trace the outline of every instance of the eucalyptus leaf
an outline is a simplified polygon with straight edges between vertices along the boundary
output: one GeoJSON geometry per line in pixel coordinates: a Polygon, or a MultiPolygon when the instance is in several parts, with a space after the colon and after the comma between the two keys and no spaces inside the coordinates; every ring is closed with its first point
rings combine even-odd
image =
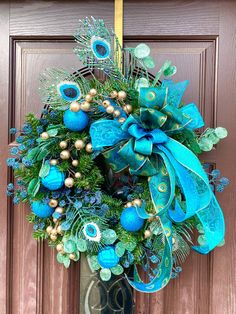
{"type": "Polygon", "coordinates": [[[64,261],[64,255],[61,253],[57,253],[57,260],[59,263],[63,263],[64,261]]]}
{"type": "Polygon", "coordinates": [[[119,265],[115,265],[117,266],[111,268],[111,272],[115,275],[119,275],[123,273],[124,270],[122,266],[118,264],[119,265]]]}
{"type": "Polygon", "coordinates": [[[53,137],[57,135],[58,133],[58,129],[56,128],[52,129],[51,129],[47,131],[48,135],[51,137],[53,137]]]}
{"type": "Polygon", "coordinates": [[[136,58],[141,59],[145,58],[145,57],[149,56],[150,52],[150,50],[149,46],[145,45],[147,44],[142,43],[138,45],[134,50],[134,54],[136,58]]]}
{"type": "Polygon", "coordinates": [[[78,239],[76,243],[77,247],[77,249],[81,252],[85,252],[87,249],[87,244],[86,240],[82,239],[78,239]]]}
{"type": "Polygon", "coordinates": [[[31,180],[28,186],[28,189],[27,190],[29,195],[33,197],[36,195],[40,187],[40,180],[39,178],[35,178],[31,180]]]}
{"type": "Polygon", "coordinates": [[[143,62],[146,67],[151,69],[155,67],[155,63],[154,59],[150,56],[148,56],[144,58],[143,61],[143,62]]]}
{"type": "Polygon", "coordinates": [[[124,244],[122,242],[118,242],[115,247],[115,251],[117,255],[117,256],[122,257],[124,254],[126,249],[124,244]]]}
{"type": "Polygon", "coordinates": [[[87,258],[90,269],[93,271],[100,269],[100,265],[98,261],[98,259],[96,255],[92,255],[94,256],[88,256],[87,258]]]}
{"type": "Polygon", "coordinates": [[[164,76],[169,76],[169,77],[174,75],[177,71],[177,70],[176,66],[172,66],[168,67],[165,71],[164,69],[163,75],[164,73],[164,76]]]}
{"type": "Polygon", "coordinates": [[[168,69],[171,65],[173,63],[169,60],[166,60],[162,66],[160,71],[163,72],[168,69]]]}
{"type": "Polygon", "coordinates": [[[64,251],[67,253],[72,253],[76,251],[77,247],[76,248],[76,244],[73,240],[69,240],[65,242],[64,245],[64,251]]]}
{"type": "Polygon", "coordinates": [[[100,274],[101,279],[104,281],[109,281],[111,277],[111,273],[110,269],[106,268],[102,268],[104,269],[101,269],[100,274]]]}
{"type": "Polygon", "coordinates": [[[105,244],[110,245],[108,244],[112,244],[116,241],[117,237],[116,232],[114,230],[110,229],[107,229],[102,232],[102,237],[105,244]]]}
{"type": "Polygon", "coordinates": [[[47,162],[46,162],[42,164],[39,174],[39,177],[43,178],[47,176],[50,170],[50,164],[47,162]]]}
{"type": "Polygon", "coordinates": [[[70,264],[70,260],[69,256],[65,255],[63,262],[64,266],[67,268],[69,268],[70,264]]]}
{"type": "Polygon", "coordinates": [[[64,232],[65,231],[69,230],[71,226],[71,222],[67,221],[65,221],[61,224],[61,228],[64,232]]]}

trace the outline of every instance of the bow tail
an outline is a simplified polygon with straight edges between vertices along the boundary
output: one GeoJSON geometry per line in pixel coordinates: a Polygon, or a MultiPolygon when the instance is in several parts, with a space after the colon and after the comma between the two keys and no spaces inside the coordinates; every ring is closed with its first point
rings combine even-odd
{"type": "Polygon", "coordinates": [[[203,245],[199,246],[193,246],[192,248],[199,253],[203,254],[207,254],[208,253],[216,247],[224,238],[225,230],[225,226],[223,213],[216,199],[214,194],[212,194],[212,199],[208,207],[204,209],[199,210],[196,214],[203,228],[204,232],[205,243],[203,245]]]}
{"type": "Polygon", "coordinates": [[[172,224],[168,219],[165,213],[159,217],[161,224],[163,233],[165,237],[164,246],[164,251],[159,265],[155,271],[156,274],[153,280],[148,283],[144,283],[141,279],[139,275],[138,270],[136,266],[134,268],[134,280],[132,280],[126,276],[129,283],[133,288],[141,292],[147,293],[151,293],[156,292],[160,290],[166,286],[170,280],[173,265],[172,252],[172,224]]]}

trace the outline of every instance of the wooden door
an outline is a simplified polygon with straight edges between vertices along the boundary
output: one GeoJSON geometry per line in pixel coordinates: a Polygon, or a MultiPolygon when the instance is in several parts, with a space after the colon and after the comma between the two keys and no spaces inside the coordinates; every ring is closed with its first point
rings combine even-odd
{"type": "MultiPolygon", "coordinates": [[[[166,59],[171,59],[178,68],[175,80],[190,79],[190,85],[185,96],[185,101],[196,101],[204,117],[207,126],[225,126],[231,135],[204,159],[221,170],[231,181],[231,185],[223,195],[217,195],[224,210],[227,228],[226,237],[226,245],[207,256],[200,256],[193,252],[187,261],[179,278],[173,281],[161,292],[151,295],[134,293],[136,313],[143,314],[171,313],[232,314],[236,313],[235,248],[235,231],[236,176],[234,163],[236,150],[235,142],[236,138],[235,124],[236,110],[235,102],[236,98],[236,1],[190,1],[152,1],[124,0],[124,40],[126,45],[135,45],[139,42],[146,42],[151,46],[153,55],[158,66],[166,59]]],[[[85,295],[92,280],[87,271],[85,261],[79,265],[74,265],[68,270],[57,264],[54,252],[45,245],[35,242],[31,237],[31,227],[26,221],[25,216],[29,209],[24,206],[15,206],[6,198],[5,187],[11,176],[5,165],[8,147],[13,144],[8,132],[8,128],[21,125],[28,110],[39,113],[42,107],[37,91],[39,73],[45,68],[55,66],[66,68],[74,66],[78,69],[81,65],[72,52],[73,42],[72,35],[76,28],[79,19],[91,15],[102,18],[112,26],[114,19],[113,13],[114,7],[113,1],[104,0],[74,1],[35,1],[13,1],[0,3],[0,103],[1,116],[0,130],[1,150],[0,159],[1,171],[0,266],[0,314],[59,314],[88,313],[90,306],[91,313],[116,313],[106,304],[108,300],[105,291],[100,299],[105,305],[103,311],[91,310],[93,299],[99,300],[98,296],[85,295]]],[[[125,310],[117,311],[117,313],[131,313],[130,290],[123,287],[126,294],[125,310]]]]}

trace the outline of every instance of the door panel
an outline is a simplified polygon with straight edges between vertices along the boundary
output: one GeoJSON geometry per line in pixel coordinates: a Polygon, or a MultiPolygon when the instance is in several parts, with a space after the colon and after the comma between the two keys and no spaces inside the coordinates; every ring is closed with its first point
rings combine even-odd
{"type": "MultiPolygon", "coordinates": [[[[0,266],[0,313],[22,314],[83,313],[89,309],[92,313],[113,313],[114,309],[109,302],[113,297],[110,293],[111,287],[107,286],[101,295],[101,288],[91,288],[95,277],[90,273],[84,260],[80,265],[74,263],[70,269],[66,270],[56,262],[56,253],[45,244],[35,242],[31,235],[32,228],[24,218],[30,209],[25,206],[14,206],[6,199],[5,190],[7,179],[11,182],[11,173],[7,173],[5,162],[8,146],[14,145],[13,138],[8,138],[8,129],[13,126],[19,127],[23,123],[25,114],[30,111],[39,114],[42,108],[38,91],[39,74],[47,67],[74,68],[79,69],[82,65],[71,49],[75,46],[72,36],[76,29],[78,19],[88,16],[102,17],[108,24],[113,25],[113,1],[89,1],[17,1],[0,4],[0,56],[0,106],[2,121],[0,125],[1,139],[1,187],[0,191],[2,207],[0,226],[0,239],[1,243],[0,266]]],[[[223,174],[231,179],[231,185],[219,199],[225,213],[227,226],[226,245],[207,256],[202,256],[193,252],[183,266],[183,271],[178,279],[174,280],[163,290],[153,295],[134,293],[136,312],[140,314],[175,313],[213,313],[236,313],[235,288],[236,284],[234,260],[235,256],[235,200],[236,178],[234,174],[234,155],[236,135],[233,118],[236,114],[234,102],[236,98],[235,83],[236,64],[235,59],[236,3],[231,1],[150,1],[124,0],[124,27],[125,45],[134,46],[141,42],[145,42],[151,47],[153,56],[158,67],[166,59],[171,59],[178,69],[175,80],[191,80],[184,98],[185,102],[195,102],[204,116],[207,127],[224,126],[229,130],[230,136],[213,151],[203,158],[221,170],[223,174]]],[[[125,303],[117,313],[128,313],[125,307],[131,299],[129,287],[121,286],[125,303]]]]}

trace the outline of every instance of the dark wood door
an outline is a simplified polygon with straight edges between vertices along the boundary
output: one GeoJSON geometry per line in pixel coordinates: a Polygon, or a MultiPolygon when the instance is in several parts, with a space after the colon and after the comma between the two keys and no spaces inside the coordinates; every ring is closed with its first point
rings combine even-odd
{"type": "MultiPolygon", "coordinates": [[[[151,295],[134,293],[136,313],[172,313],[231,314],[236,313],[235,246],[235,202],[236,178],[234,161],[236,150],[235,145],[236,135],[235,126],[236,108],[235,103],[236,95],[235,80],[236,66],[236,1],[150,1],[124,0],[124,40],[126,45],[134,45],[138,42],[147,42],[152,48],[153,55],[158,65],[166,59],[171,59],[179,67],[175,80],[190,79],[190,85],[185,96],[186,101],[194,101],[199,107],[205,119],[207,126],[225,126],[231,135],[204,159],[215,165],[231,180],[231,185],[223,195],[217,195],[224,210],[227,228],[226,245],[207,256],[200,256],[193,252],[187,261],[179,278],[173,281],[161,292],[151,295]]],[[[8,147],[12,144],[8,131],[9,127],[21,125],[28,110],[39,113],[42,107],[37,91],[39,74],[44,68],[55,66],[66,68],[82,66],[72,52],[73,42],[72,35],[76,28],[78,19],[91,15],[102,18],[112,26],[114,19],[114,1],[13,1],[0,3],[0,106],[1,174],[0,265],[0,313],[23,314],[49,314],[86,313],[95,296],[85,300],[85,296],[90,278],[86,270],[86,264],[74,265],[68,270],[57,264],[54,252],[45,245],[35,242],[31,237],[31,228],[26,221],[25,216],[30,209],[23,206],[13,206],[5,194],[5,187],[11,176],[5,165],[8,147]]],[[[100,311],[91,310],[91,313],[102,313],[100,311]]]]}

